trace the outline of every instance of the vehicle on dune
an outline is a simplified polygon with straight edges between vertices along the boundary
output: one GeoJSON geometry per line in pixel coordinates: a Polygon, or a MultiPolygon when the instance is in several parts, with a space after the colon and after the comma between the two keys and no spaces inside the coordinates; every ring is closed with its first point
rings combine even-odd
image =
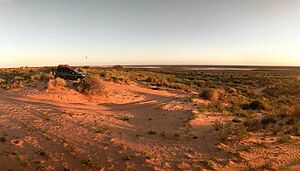
{"type": "Polygon", "coordinates": [[[68,65],[59,65],[57,68],[52,71],[53,74],[56,79],[57,77],[67,80],[75,80],[82,79],[86,77],[86,74],[82,72],[80,72],[73,67],[72,67],[68,65]]]}

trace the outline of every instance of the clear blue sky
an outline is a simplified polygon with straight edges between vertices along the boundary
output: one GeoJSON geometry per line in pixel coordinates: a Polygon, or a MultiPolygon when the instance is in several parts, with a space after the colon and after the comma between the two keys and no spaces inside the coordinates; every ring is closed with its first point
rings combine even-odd
{"type": "Polygon", "coordinates": [[[222,65],[233,64],[284,65],[300,65],[300,0],[104,0],[0,0],[0,67],[7,66],[55,65],[65,63],[76,65],[134,64],[217,64],[222,65]]]}

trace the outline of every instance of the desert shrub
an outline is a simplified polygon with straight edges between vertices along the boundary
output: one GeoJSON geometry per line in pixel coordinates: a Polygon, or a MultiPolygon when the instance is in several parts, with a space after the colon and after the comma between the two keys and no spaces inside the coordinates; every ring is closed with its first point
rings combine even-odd
{"type": "Polygon", "coordinates": [[[151,77],[148,77],[145,81],[150,83],[154,83],[159,82],[158,78],[150,76],[151,77]]]}
{"type": "Polygon", "coordinates": [[[5,143],[7,140],[7,138],[3,136],[1,137],[0,138],[0,142],[5,143]]]}
{"type": "Polygon", "coordinates": [[[237,94],[233,94],[226,96],[226,103],[230,104],[230,105],[234,106],[238,109],[240,109],[241,105],[242,104],[247,102],[247,98],[244,97],[237,94]]]}
{"type": "Polygon", "coordinates": [[[254,131],[252,132],[257,131],[262,129],[262,127],[260,121],[257,119],[250,118],[248,119],[243,122],[243,124],[247,130],[248,131],[254,131]]]}
{"type": "Polygon", "coordinates": [[[294,107],[293,116],[299,118],[300,118],[300,105],[298,105],[294,107]]]}
{"type": "Polygon", "coordinates": [[[248,104],[244,104],[242,105],[242,109],[247,110],[247,109],[256,110],[265,110],[267,109],[267,105],[264,101],[260,100],[254,100],[248,104]]]}
{"type": "Polygon", "coordinates": [[[81,93],[88,95],[96,95],[105,94],[105,85],[103,81],[97,76],[90,76],[86,78],[81,80],[75,87],[76,90],[81,93]]]}
{"type": "Polygon", "coordinates": [[[225,140],[231,135],[232,131],[231,126],[233,125],[230,123],[224,123],[216,122],[213,126],[217,132],[218,133],[218,137],[222,140],[225,140]]]}
{"type": "Polygon", "coordinates": [[[218,95],[217,91],[216,91],[213,89],[204,89],[200,92],[199,96],[204,99],[212,101],[217,101],[218,99],[218,95]]]}
{"type": "Polygon", "coordinates": [[[296,120],[293,118],[289,118],[286,122],[287,125],[292,125],[296,123],[296,120]]]}
{"type": "Polygon", "coordinates": [[[21,76],[15,76],[13,80],[14,81],[21,81],[25,80],[25,78],[21,76]]]}
{"type": "Polygon", "coordinates": [[[227,110],[225,109],[227,109],[225,104],[219,101],[218,102],[209,104],[207,105],[202,106],[202,109],[205,111],[210,111],[219,112],[223,112],[227,110]]]}
{"type": "Polygon", "coordinates": [[[207,88],[208,89],[204,89],[200,92],[199,96],[204,99],[209,100],[213,102],[215,102],[219,100],[223,100],[226,96],[226,93],[224,89],[217,89],[219,88],[215,89],[207,88]]]}
{"type": "Polygon", "coordinates": [[[275,120],[273,115],[273,117],[271,116],[267,116],[263,118],[262,117],[261,124],[265,125],[276,124],[277,120],[276,122],[276,118],[275,120]]]}
{"type": "Polygon", "coordinates": [[[218,112],[224,112],[226,109],[226,105],[225,104],[221,102],[217,102],[216,104],[216,108],[218,112]]]}
{"type": "Polygon", "coordinates": [[[218,88],[220,89],[217,89],[219,95],[219,99],[224,100],[227,94],[225,90],[222,88],[218,88]]]}
{"type": "Polygon", "coordinates": [[[246,96],[254,97],[258,94],[250,87],[246,87],[246,88],[242,90],[242,93],[248,95],[246,96]]]}
{"type": "Polygon", "coordinates": [[[66,85],[66,81],[65,80],[60,78],[55,78],[57,79],[51,79],[48,81],[47,88],[50,89],[55,89],[57,87],[62,87],[66,85]]]}
{"type": "Polygon", "coordinates": [[[0,88],[7,90],[11,89],[10,88],[8,84],[0,84],[0,88]]]}
{"type": "Polygon", "coordinates": [[[273,135],[278,135],[280,131],[281,132],[283,130],[283,126],[279,124],[275,124],[269,129],[272,131],[273,135]]]}
{"type": "Polygon", "coordinates": [[[300,84],[296,83],[298,82],[293,82],[292,80],[288,80],[282,83],[278,83],[274,86],[270,87],[268,87],[262,91],[264,92],[264,93],[270,96],[276,97],[285,96],[298,96],[299,98],[300,92],[300,84]]]}
{"type": "Polygon", "coordinates": [[[31,75],[30,77],[30,81],[36,81],[40,80],[40,75],[38,74],[34,74],[36,75],[31,75]]]}
{"type": "Polygon", "coordinates": [[[120,70],[124,69],[124,67],[120,65],[116,65],[112,67],[113,69],[120,70]]]}
{"type": "Polygon", "coordinates": [[[6,90],[11,89],[18,90],[23,88],[24,86],[24,85],[22,81],[17,81],[13,80],[12,83],[8,84],[5,89],[8,89],[6,90]]]}
{"type": "Polygon", "coordinates": [[[16,76],[6,79],[0,79],[0,88],[7,90],[12,90],[10,89],[17,90],[22,89],[24,86],[23,81],[24,83],[25,78],[20,76],[16,76]]]}
{"type": "Polygon", "coordinates": [[[249,104],[249,108],[253,110],[263,110],[267,109],[267,106],[265,102],[260,100],[255,100],[253,101],[249,104]]]}
{"type": "Polygon", "coordinates": [[[289,133],[296,136],[300,136],[300,122],[297,122],[297,124],[296,122],[288,132],[289,133]]]}
{"type": "Polygon", "coordinates": [[[244,124],[240,123],[236,124],[228,123],[223,123],[217,122],[213,125],[218,134],[218,136],[221,140],[225,140],[231,135],[235,135],[235,137],[237,140],[241,140],[247,136],[247,128],[244,124]]]}
{"type": "Polygon", "coordinates": [[[125,83],[123,84],[129,84],[130,82],[128,78],[117,76],[112,76],[111,80],[116,83],[121,84],[125,83]]]}
{"type": "Polygon", "coordinates": [[[194,84],[198,87],[205,87],[206,86],[206,82],[203,80],[198,80],[194,81],[194,84]]]}
{"type": "Polygon", "coordinates": [[[282,135],[277,141],[280,143],[286,143],[292,141],[292,138],[288,135],[282,135]]]}
{"type": "Polygon", "coordinates": [[[1,78],[0,79],[0,84],[5,84],[6,82],[6,80],[1,78]]]}
{"type": "Polygon", "coordinates": [[[180,83],[171,83],[167,86],[174,89],[189,91],[190,89],[187,85],[180,83]]]}
{"type": "Polygon", "coordinates": [[[51,73],[45,73],[43,72],[40,77],[40,80],[43,81],[49,81],[49,80],[54,78],[53,74],[51,73]]]}
{"type": "Polygon", "coordinates": [[[246,127],[242,124],[238,124],[235,129],[236,138],[239,140],[240,140],[246,137],[247,133],[247,131],[246,127]]]}
{"type": "Polygon", "coordinates": [[[256,170],[275,170],[273,169],[274,161],[270,160],[271,161],[266,161],[263,165],[259,166],[256,170]]]}
{"type": "Polygon", "coordinates": [[[212,81],[211,80],[207,80],[206,83],[206,87],[210,87],[212,85],[212,81]]]}
{"type": "Polygon", "coordinates": [[[164,79],[161,79],[155,83],[157,84],[155,85],[160,86],[170,87],[173,85],[171,84],[175,84],[177,83],[171,83],[166,79],[162,78],[164,79]]]}
{"type": "Polygon", "coordinates": [[[47,82],[52,79],[54,79],[54,78],[53,74],[49,73],[41,72],[40,73],[33,75],[30,76],[30,81],[42,81],[47,82]]]}
{"type": "Polygon", "coordinates": [[[107,80],[110,80],[112,77],[112,73],[111,72],[103,71],[105,72],[101,72],[100,75],[102,77],[107,80]]]}
{"type": "Polygon", "coordinates": [[[281,105],[279,109],[279,111],[278,116],[282,117],[286,117],[291,115],[295,112],[294,108],[287,105],[281,105]]]}
{"type": "Polygon", "coordinates": [[[234,113],[235,116],[239,117],[250,118],[253,114],[254,113],[243,110],[236,110],[234,113]]]}

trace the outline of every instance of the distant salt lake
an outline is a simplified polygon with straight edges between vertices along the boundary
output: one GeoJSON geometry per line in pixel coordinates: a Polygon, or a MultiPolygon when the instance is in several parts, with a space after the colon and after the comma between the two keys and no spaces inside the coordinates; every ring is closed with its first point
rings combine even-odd
{"type": "Polygon", "coordinates": [[[189,67],[185,68],[181,68],[181,69],[186,70],[215,70],[219,71],[219,70],[234,71],[248,71],[257,70],[257,68],[231,68],[223,67],[219,67],[213,68],[215,67],[189,67]]]}
{"type": "Polygon", "coordinates": [[[286,71],[293,70],[296,68],[284,67],[260,67],[262,66],[256,67],[245,67],[241,66],[235,67],[227,67],[219,66],[221,67],[201,66],[123,66],[126,68],[131,68],[150,69],[174,69],[181,70],[202,71],[200,70],[205,71],[253,71],[260,70],[279,71],[286,71]]]}
{"type": "MultiPolygon", "coordinates": [[[[177,70],[196,71],[295,71],[300,72],[300,67],[298,66],[251,66],[203,66],[189,65],[191,66],[185,65],[177,65],[179,66],[173,65],[123,65],[124,68],[147,69],[170,69],[177,70]]],[[[100,67],[111,67],[114,65],[103,65],[100,67]]]]}
{"type": "Polygon", "coordinates": [[[170,66],[123,66],[126,68],[132,68],[149,69],[172,69],[189,70],[244,70],[248,71],[255,70],[258,68],[235,68],[219,67],[191,67],[185,66],[187,67],[170,66]]]}

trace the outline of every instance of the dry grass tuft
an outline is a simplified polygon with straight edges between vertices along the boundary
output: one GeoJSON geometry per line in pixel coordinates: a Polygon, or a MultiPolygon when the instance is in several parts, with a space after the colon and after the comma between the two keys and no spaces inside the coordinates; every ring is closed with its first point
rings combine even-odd
{"type": "Polygon", "coordinates": [[[64,87],[66,85],[66,81],[65,80],[60,78],[55,78],[57,79],[52,79],[48,81],[48,83],[47,88],[50,89],[55,89],[57,87],[64,87]]]}
{"type": "Polygon", "coordinates": [[[104,82],[98,77],[100,76],[91,76],[81,80],[75,87],[75,89],[81,93],[88,95],[102,95],[106,94],[106,90],[104,82]]]}

